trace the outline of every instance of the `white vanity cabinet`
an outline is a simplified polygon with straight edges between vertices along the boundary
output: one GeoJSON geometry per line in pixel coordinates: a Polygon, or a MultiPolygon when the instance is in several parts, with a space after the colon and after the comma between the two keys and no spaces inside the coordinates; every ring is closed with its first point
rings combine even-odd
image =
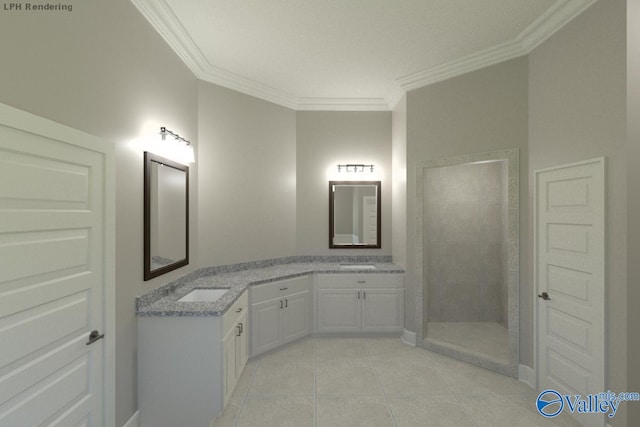
{"type": "Polygon", "coordinates": [[[250,288],[251,310],[251,356],[254,356],[289,342],[305,336],[311,333],[312,310],[311,299],[311,279],[309,275],[254,286],[250,288]]]}
{"type": "Polygon", "coordinates": [[[249,328],[247,324],[248,306],[248,290],[244,292],[222,316],[162,317],[138,317],[138,403],[140,412],[139,427],[173,427],[178,426],[209,427],[214,418],[221,414],[247,361],[249,328]]]}
{"type": "Polygon", "coordinates": [[[316,328],[318,332],[402,332],[404,321],[404,275],[400,274],[318,274],[316,280],[315,290],[316,296],[316,328]]]}
{"type": "Polygon", "coordinates": [[[233,326],[229,328],[223,340],[224,356],[224,404],[226,405],[245,366],[248,359],[248,339],[247,310],[245,309],[240,312],[240,316],[233,326]]]}

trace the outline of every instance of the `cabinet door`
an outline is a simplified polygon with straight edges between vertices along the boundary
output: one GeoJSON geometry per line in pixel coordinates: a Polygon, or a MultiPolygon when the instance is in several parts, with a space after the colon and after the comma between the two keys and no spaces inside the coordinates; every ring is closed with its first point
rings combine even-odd
{"type": "Polygon", "coordinates": [[[359,297],[360,291],[353,289],[318,289],[317,293],[318,297],[318,332],[347,332],[360,331],[361,327],[361,301],[359,297]]]}
{"type": "Polygon", "coordinates": [[[283,337],[284,343],[286,343],[305,336],[310,333],[310,328],[309,291],[305,292],[289,295],[284,298],[285,303],[285,307],[283,311],[283,337]]]}
{"type": "Polygon", "coordinates": [[[276,347],[282,343],[282,329],[280,325],[281,319],[282,306],[280,298],[256,304],[251,305],[251,355],[256,355],[276,347]]]}
{"type": "Polygon", "coordinates": [[[237,381],[236,372],[236,340],[237,328],[231,328],[223,340],[223,366],[224,370],[222,374],[224,381],[224,404],[226,405],[229,399],[237,381]]]}
{"type": "Polygon", "coordinates": [[[362,292],[362,302],[363,306],[362,321],[362,331],[383,332],[402,331],[404,323],[404,291],[400,289],[364,289],[362,292]]]}
{"type": "Polygon", "coordinates": [[[239,379],[245,366],[248,359],[248,344],[249,328],[247,322],[247,314],[246,312],[238,319],[238,324],[240,327],[240,335],[236,337],[236,378],[239,379]]]}

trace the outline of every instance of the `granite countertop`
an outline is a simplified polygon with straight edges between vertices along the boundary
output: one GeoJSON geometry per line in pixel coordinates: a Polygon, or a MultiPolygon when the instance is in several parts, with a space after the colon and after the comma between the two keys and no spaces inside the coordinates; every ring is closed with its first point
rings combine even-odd
{"type": "Polygon", "coordinates": [[[366,270],[356,269],[342,269],[339,262],[310,262],[306,263],[290,263],[257,268],[250,268],[237,271],[213,274],[205,268],[186,276],[180,280],[164,286],[138,298],[136,302],[138,317],[178,317],[221,316],[239,298],[241,294],[251,286],[317,273],[350,274],[397,274],[404,273],[403,269],[390,262],[379,262],[365,263],[376,265],[375,269],[366,270]],[[193,290],[202,288],[219,289],[230,289],[221,298],[213,302],[178,302],[178,300],[193,290]]]}

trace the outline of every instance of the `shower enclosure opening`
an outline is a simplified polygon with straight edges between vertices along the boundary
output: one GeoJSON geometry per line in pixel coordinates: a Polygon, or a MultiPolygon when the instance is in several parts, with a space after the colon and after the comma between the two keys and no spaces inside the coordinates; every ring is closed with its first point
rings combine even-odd
{"type": "Polygon", "coordinates": [[[422,225],[419,229],[423,236],[417,236],[422,243],[419,282],[422,288],[422,327],[421,346],[513,376],[517,365],[517,267],[512,254],[517,252],[517,193],[517,169],[512,162],[517,160],[517,150],[506,150],[501,152],[470,155],[462,158],[448,159],[423,167],[419,178],[422,183],[422,225]]]}

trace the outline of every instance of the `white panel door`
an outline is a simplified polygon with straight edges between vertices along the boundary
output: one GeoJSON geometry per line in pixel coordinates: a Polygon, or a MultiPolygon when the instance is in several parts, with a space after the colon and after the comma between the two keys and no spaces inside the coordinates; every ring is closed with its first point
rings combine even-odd
{"type": "MultiPolygon", "coordinates": [[[[604,158],[574,164],[561,166],[536,172],[536,258],[535,267],[537,295],[537,341],[538,385],[540,390],[554,389],[563,394],[579,395],[584,396],[606,391],[604,380],[605,316],[605,213],[604,158]]],[[[578,418],[584,426],[603,426],[605,421],[603,415],[587,414],[578,418]]]]}
{"type": "Polygon", "coordinates": [[[310,318],[309,291],[305,292],[289,295],[284,298],[285,304],[283,311],[283,343],[288,343],[309,334],[310,324],[310,318]]]}
{"type": "Polygon", "coordinates": [[[403,329],[404,321],[403,311],[404,305],[404,291],[401,289],[364,289],[362,292],[363,302],[362,315],[362,331],[389,332],[400,331],[403,329]]]}
{"type": "Polygon", "coordinates": [[[353,289],[320,289],[317,291],[318,301],[318,332],[353,332],[361,330],[361,291],[353,289]]]}
{"type": "Polygon", "coordinates": [[[111,385],[113,372],[108,372],[105,362],[112,363],[112,347],[108,349],[103,339],[87,345],[90,332],[96,330],[114,339],[110,313],[105,311],[105,294],[113,295],[107,284],[113,285],[112,237],[107,232],[113,233],[113,190],[107,175],[111,165],[111,148],[90,136],[19,111],[0,105],[0,425],[4,427],[104,425],[113,422],[112,407],[104,386],[111,385]]]}
{"type": "Polygon", "coordinates": [[[281,324],[281,313],[283,305],[283,301],[278,299],[268,301],[251,305],[251,355],[253,356],[269,350],[281,345],[283,338],[281,324]]]}

